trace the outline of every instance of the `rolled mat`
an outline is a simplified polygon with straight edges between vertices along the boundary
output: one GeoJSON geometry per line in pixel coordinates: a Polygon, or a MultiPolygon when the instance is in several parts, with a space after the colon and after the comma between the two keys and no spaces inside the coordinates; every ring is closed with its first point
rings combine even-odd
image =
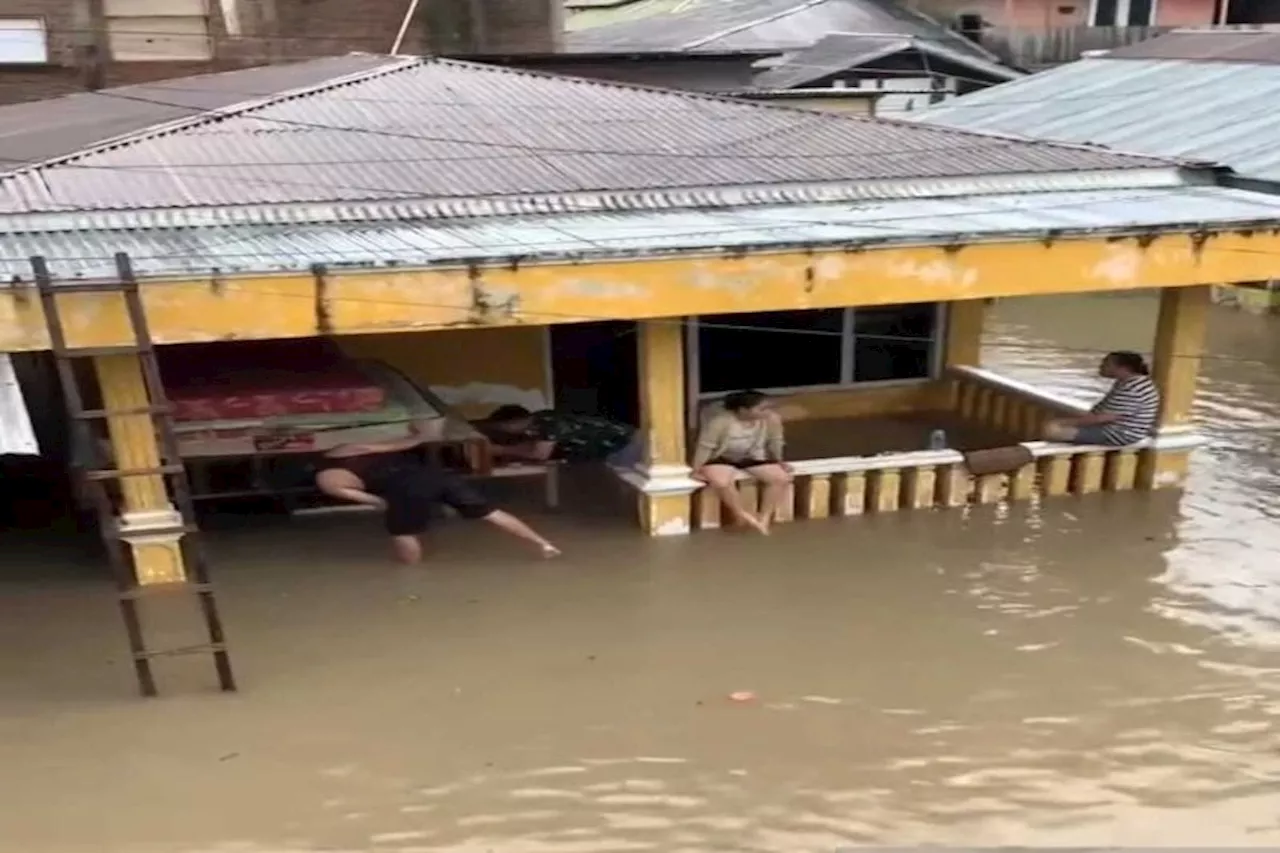
{"type": "Polygon", "coordinates": [[[1009,446],[977,450],[964,453],[964,464],[971,475],[978,476],[993,474],[1013,473],[1034,461],[1034,456],[1028,448],[1020,444],[1009,446]]]}

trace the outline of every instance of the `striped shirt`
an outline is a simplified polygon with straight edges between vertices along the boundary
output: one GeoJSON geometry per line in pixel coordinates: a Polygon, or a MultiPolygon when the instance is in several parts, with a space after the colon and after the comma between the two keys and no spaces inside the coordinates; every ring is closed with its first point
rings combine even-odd
{"type": "Polygon", "coordinates": [[[1136,443],[1149,437],[1154,433],[1158,418],[1160,403],[1160,394],[1154,382],[1147,375],[1134,375],[1116,380],[1109,391],[1093,409],[1093,413],[1104,413],[1117,415],[1117,419],[1102,426],[1101,431],[1109,444],[1124,445],[1136,443]]]}

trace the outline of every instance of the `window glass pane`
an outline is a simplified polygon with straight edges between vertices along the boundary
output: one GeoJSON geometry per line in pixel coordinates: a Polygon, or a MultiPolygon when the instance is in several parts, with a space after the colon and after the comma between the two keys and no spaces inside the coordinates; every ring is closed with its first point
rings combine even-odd
{"type": "Polygon", "coordinates": [[[854,316],[854,382],[866,382],[929,377],[937,316],[937,305],[926,303],[919,304],[886,306],[868,309],[856,309],[854,316]]]}
{"type": "Polygon", "coordinates": [[[1130,0],[1127,24],[1131,26],[1148,26],[1152,25],[1153,0],[1130,0]]]}
{"type": "Polygon", "coordinates": [[[698,345],[700,392],[716,393],[749,388],[788,388],[836,384],[840,381],[844,309],[711,315],[699,318],[698,345]]]}
{"type": "Polygon", "coordinates": [[[1118,15],[1118,4],[1117,0],[1096,0],[1094,11],[1094,18],[1091,24],[1095,26],[1115,26],[1119,23],[1117,19],[1118,15]]]}

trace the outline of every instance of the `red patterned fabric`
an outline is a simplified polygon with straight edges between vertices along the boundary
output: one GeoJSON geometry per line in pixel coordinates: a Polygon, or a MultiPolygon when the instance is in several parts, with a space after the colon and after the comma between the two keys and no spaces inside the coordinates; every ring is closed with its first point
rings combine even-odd
{"type": "Polygon", "coordinates": [[[161,371],[177,421],[254,419],[299,414],[378,412],[386,403],[386,392],[326,341],[300,340],[186,345],[163,348],[160,354],[161,371]]]}

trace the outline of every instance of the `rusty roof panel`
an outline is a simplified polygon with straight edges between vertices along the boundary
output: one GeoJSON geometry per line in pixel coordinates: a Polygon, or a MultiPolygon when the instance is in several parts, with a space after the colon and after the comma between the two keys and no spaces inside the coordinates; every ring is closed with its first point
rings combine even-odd
{"type": "Polygon", "coordinates": [[[0,179],[0,211],[217,207],[305,202],[496,197],[582,192],[627,192],[699,187],[760,187],[837,182],[1166,168],[1161,161],[1085,148],[967,133],[907,123],[853,117],[439,59],[410,59],[337,85],[276,97],[253,107],[219,114],[0,179]]]}
{"type": "Polygon", "coordinates": [[[0,106],[0,172],[65,156],[122,136],[138,133],[154,126],[254,99],[366,71],[398,61],[390,57],[364,54],[351,55],[217,73],[75,94],[46,100],[0,106]]]}

